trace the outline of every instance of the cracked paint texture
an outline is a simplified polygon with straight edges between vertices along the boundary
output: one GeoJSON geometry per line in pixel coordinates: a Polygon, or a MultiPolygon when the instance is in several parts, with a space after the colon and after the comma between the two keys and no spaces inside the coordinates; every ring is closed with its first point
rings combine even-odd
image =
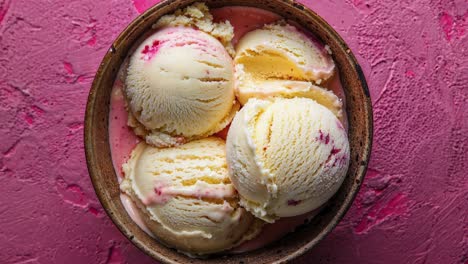
{"type": "MultiPolygon", "coordinates": [[[[295,262],[297,263],[468,263],[468,172],[468,37],[468,2],[461,0],[444,1],[430,0],[409,1],[347,0],[315,1],[301,0],[329,22],[347,42],[359,60],[367,78],[374,108],[374,146],[368,173],[355,203],[337,228],[315,248],[295,262]]],[[[0,174],[2,182],[0,205],[0,263],[155,263],[125,239],[106,216],[95,195],[87,172],[83,147],[83,122],[86,100],[95,72],[103,56],[116,36],[132,19],[158,1],[150,0],[120,0],[104,1],[82,0],[58,1],[0,0],[0,174]]]]}

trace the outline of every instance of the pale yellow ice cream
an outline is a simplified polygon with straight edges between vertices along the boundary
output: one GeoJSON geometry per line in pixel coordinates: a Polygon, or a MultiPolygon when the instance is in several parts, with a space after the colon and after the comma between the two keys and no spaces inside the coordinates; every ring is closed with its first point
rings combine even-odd
{"type": "Polygon", "coordinates": [[[349,162],[350,151],[346,132],[339,120],[331,111],[313,100],[306,98],[302,98],[262,100],[253,98],[249,100],[235,117],[229,131],[227,139],[227,157],[231,180],[240,195],[240,204],[256,216],[268,222],[272,222],[281,217],[287,217],[299,215],[315,209],[325,203],[338,189],[346,174],[349,162]]]}
{"type": "Polygon", "coordinates": [[[339,98],[332,92],[318,86],[333,75],[335,66],[331,57],[323,47],[313,41],[306,35],[290,25],[283,23],[267,25],[260,29],[254,30],[242,37],[236,47],[236,55],[234,59],[235,67],[235,78],[236,94],[241,104],[245,104],[249,98],[259,98],[263,99],[273,97],[304,97],[311,98],[330,109],[336,116],[341,117],[341,110],[342,104],[339,98]]]}
{"type": "Polygon", "coordinates": [[[181,144],[191,140],[208,136],[222,130],[232,119],[239,107],[235,100],[233,81],[232,59],[218,40],[202,31],[186,27],[168,27],[160,30],[145,40],[135,51],[130,59],[125,84],[125,92],[130,114],[129,125],[135,128],[136,134],[145,138],[147,143],[157,147],[167,147],[181,144]]]}
{"type": "Polygon", "coordinates": [[[160,149],[152,147],[144,143],[140,143],[132,153],[131,159],[122,167],[126,177],[121,184],[121,190],[129,195],[135,202],[141,212],[144,222],[151,231],[160,241],[185,253],[198,254],[207,254],[222,251],[233,247],[257,235],[261,228],[261,221],[254,217],[238,204],[238,195],[229,179],[225,153],[225,141],[215,137],[211,137],[204,139],[196,140],[177,147],[160,149]]]}
{"type": "Polygon", "coordinates": [[[197,2],[183,9],[179,9],[173,14],[166,15],[160,18],[157,23],[153,25],[153,29],[159,29],[165,27],[182,26],[193,27],[205,32],[218,39],[225,47],[228,52],[233,56],[235,52],[231,42],[234,36],[234,30],[229,21],[219,22],[217,23],[213,22],[213,17],[209,11],[209,8],[203,3],[197,2]]]}

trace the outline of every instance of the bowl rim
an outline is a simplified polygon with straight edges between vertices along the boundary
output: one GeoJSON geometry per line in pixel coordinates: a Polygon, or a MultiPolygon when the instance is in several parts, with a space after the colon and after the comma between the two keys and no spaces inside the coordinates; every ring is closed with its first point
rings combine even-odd
{"type": "MultiPolygon", "coordinates": [[[[151,249],[145,244],[140,241],[135,239],[126,225],[110,208],[111,202],[106,199],[104,191],[99,188],[98,178],[102,175],[96,165],[96,157],[94,150],[92,127],[95,125],[93,118],[95,114],[95,106],[97,97],[96,92],[101,85],[104,73],[109,70],[109,63],[118,43],[125,41],[126,36],[132,33],[133,29],[145,20],[144,19],[157,10],[167,6],[175,2],[183,2],[185,7],[196,2],[206,2],[202,0],[164,0],[148,9],[132,20],[113,42],[109,50],[104,56],[92,84],[87,101],[85,117],[84,140],[85,155],[89,174],[95,191],[98,198],[106,213],[122,234],[136,246],[148,255],[157,260],[166,263],[177,263],[165,255],[151,249]]],[[[341,37],[326,21],[313,11],[304,5],[293,0],[275,0],[271,2],[280,2],[284,4],[292,6],[298,9],[317,20],[329,36],[337,42],[346,52],[347,61],[353,66],[357,74],[362,89],[365,95],[363,106],[367,119],[365,120],[367,127],[366,143],[363,147],[363,153],[359,168],[355,180],[356,184],[353,192],[348,193],[344,201],[334,216],[321,232],[315,238],[310,240],[304,245],[287,255],[274,261],[274,263],[282,263],[290,261],[302,255],[313,247],[332,231],[341,220],[351,206],[362,184],[369,161],[372,147],[373,131],[373,113],[368,86],[363,72],[353,53],[341,37]]],[[[239,4],[223,4],[221,6],[239,6],[239,4]]],[[[116,175],[114,170],[115,179],[117,180],[116,175]]]]}

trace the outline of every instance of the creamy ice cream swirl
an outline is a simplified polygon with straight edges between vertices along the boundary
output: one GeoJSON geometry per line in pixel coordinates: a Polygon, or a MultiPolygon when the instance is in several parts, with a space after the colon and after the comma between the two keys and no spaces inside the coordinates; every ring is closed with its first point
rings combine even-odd
{"type": "Polygon", "coordinates": [[[160,149],[152,147],[144,143],[140,143],[132,153],[131,159],[122,167],[126,177],[121,184],[121,190],[130,196],[137,206],[148,229],[159,239],[164,243],[185,252],[196,254],[207,254],[217,252],[231,248],[257,235],[261,228],[262,222],[256,219],[238,204],[238,196],[228,176],[225,153],[225,144],[223,140],[213,137],[193,141],[178,147],[160,149]]]}
{"type": "Polygon", "coordinates": [[[251,99],[236,116],[231,126],[227,139],[227,157],[231,179],[240,196],[240,204],[256,216],[268,222],[272,222],[281,217],[288,217],[303,214],[316,209],[328,200],[338,189],[345,176],[349,162],[349,145],[346,132],[337,117],[329,110],[313,100],[306,98],[297,98],[289,99],[277,98],[273,100],[251,99]]]}

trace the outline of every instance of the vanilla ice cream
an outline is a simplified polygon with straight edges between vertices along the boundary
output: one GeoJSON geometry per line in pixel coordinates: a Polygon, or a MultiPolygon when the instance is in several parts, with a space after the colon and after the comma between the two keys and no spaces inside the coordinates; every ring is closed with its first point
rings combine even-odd
{"type": "Polygon", "coordinates": [[[325,203],[337,191],[345,176],[348,168],[350,154],[349,145],[346,132],[339,120],[330,110],[311,99],[305,98],[294,98],[290,99],[276,98],[269,100],[262,100],[253,98],[248,101],[235,117],[229,131],[227,139],[227,157],[231,180],[240,195],[240,204],[256,216],[268,222],[272,222],[281,217],[287,217],[299,215],[315,209],[325,203]]]}
{"type": "Polygon", "coordinates": [[[121,184],[121,190],[130,196],[137,205],[140,211],[145,224],[160,241],[185,253],[200,254],[214,253],[231,248],[257,235],[261,228],[262,222],[254,217],[238,204],[238,195],[230,181],[226,161],[224,140],[214,137],[204,139],[196,140],[177,147],[160,149],[141,143],[135,148],[129,161],[122,166],[126,177],[121,184]]]}
{"type": "Polygon", "coordinates": [[[235,52],[232,44],[232,40],[234,36],[234,29],[228,20],[221,22],[214,22],[213,17],[205,3],[197,2],[183,9],[179,9],[173,14],[164,15],[153,26],[154,29],[158,29],[166,27],[181,26],[196,28],[209,34],[219,40],[224,46],[228,52],[233,56],[235,52]]]}
{"type": "Polygon", "coordinates": [[[198,138],[204,137],[220,131],[232,120],[233,116],[238,109],[233,90],[233,71],[231,58],[219,41],[205,32],[187,27],[167,27],[157,32],[145,40],[135,51],[130,59],[125,84],[125,91],[130,114],[129,125],[135,128],[136,134],[145,138],[147,143],[159,147],[165,147],[177,145],[198,138]]]}
{"type": "Polygon", "coordinates": [[[242,37],[236,47],[236,55],[234,59],[235,67],[235,78],[236,94],[241,104],[245,104],[249,98],[269,98],[274,96],[287,98],[296,97],[305,97],[313,99],[330,109],[336,116],[340,117],[342,104],[339,98],[332,92],[318,86],[333,75],[335,66],[333,60],[324,47],[301,32],[292,25],[284,24],[269,24],[260,29],[254,30],[242,37]]]}

